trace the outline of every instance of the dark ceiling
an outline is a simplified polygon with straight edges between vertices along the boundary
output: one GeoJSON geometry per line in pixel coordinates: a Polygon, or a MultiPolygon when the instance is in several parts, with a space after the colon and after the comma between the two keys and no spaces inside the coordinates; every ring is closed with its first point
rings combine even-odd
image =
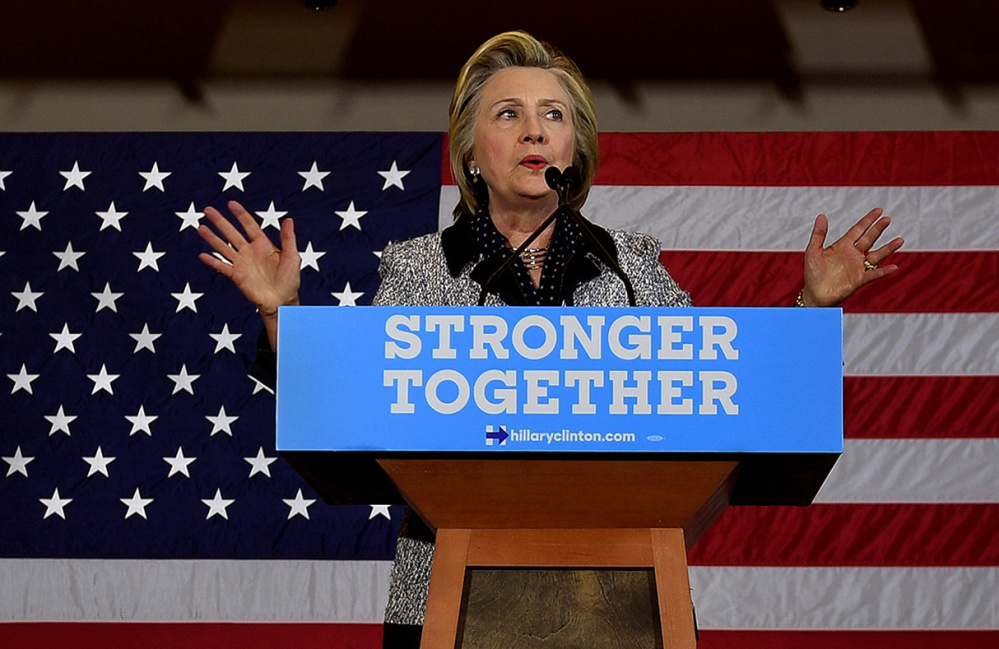
{"type": "MultiPolygon", "coordinates": [[[[418,3],[389,0],[353,0],[353,26],[341,48],[344,53],[336,71],[318,69],[298,76],[339,77],[354,79],[453,79],[461,63],[483,39],[505,29],[522,28],[551,41],[571,55],[590,78],[605,78],[624,87],[634,80],[745,79],[770,80],[790,90],[800,81],[789,56],[789,40],[770,0],[663,0],[657,3],[639,0],[578,0],[573,3],[477,3],[472,0],[426,0],[418,3]]],[[[202,79],[225,77],[212,67],[212,51],[230,13],[240,6],[268,0],[102,0],[96,2],[49,0],[42,2],[4,2],[0,27],[0,78],[166,78],[188,86],[202,79]]],[[[907,0],[923,34],[933,67],[932,80],[947,86],[999,83],[999,3],[992,0],[907,0]]],[[[314,13],[299,0],[268,1],[282,12],[311,12],[306,21],[342,21],[344,5],[314,13]]]]}

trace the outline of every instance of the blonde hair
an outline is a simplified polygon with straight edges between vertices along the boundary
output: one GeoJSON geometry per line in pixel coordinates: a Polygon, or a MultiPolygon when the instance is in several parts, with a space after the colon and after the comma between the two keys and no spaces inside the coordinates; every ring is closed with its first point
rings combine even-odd
{"type": "Polygon", "coordinates": [[[570,204],[575,209],[580,209],[585,201],[596,174],[599,158],[596,116],[591,93],[576,64],[556,49],[523,31],[512,31],[500,34],[484,42],[463,66],[460,72],[450,107],[449,143],[451,167],[460,191],[461,199],[455,213],[473,213],[485,205],[487,197],[483,184],[474,182],[467,165],[473,150],[475,124],[483,87],[497,73],[509,67],[531,67],[544,69],[553,73],[569,96],[572,123],[575,129],[575,139],[573,164],[579,168],[584,182],[570,195],[570,204]]]}

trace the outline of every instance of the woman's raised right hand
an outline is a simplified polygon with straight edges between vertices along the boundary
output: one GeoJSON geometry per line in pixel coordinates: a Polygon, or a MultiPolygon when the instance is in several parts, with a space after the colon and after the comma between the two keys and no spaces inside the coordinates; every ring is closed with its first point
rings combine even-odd
{"type": "Polygon", "coordinates": [[[228,264],[208,253],[200,253],[199,260],[229,278],[246,297],[258,308],[267,328],[272,347],[276,348],[277,307],[299,304],[298,290],[300,286],[301,265],[292,218],[282,221],[280,233],[281,248],[276,247],[262,230],[251,214],[236,201],[230,201],[227,206],[242,228],[242,232],[217,210],[211,207],[205,208],[204,213],[218,234],[203,223],[198,229],[199,234],[228,264]]]}

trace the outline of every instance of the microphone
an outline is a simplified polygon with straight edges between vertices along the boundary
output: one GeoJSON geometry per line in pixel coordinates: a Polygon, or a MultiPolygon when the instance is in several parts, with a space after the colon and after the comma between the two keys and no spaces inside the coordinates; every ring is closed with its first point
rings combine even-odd
{"type": "Polygon", "coordinates": [[[569,202],[569,197],[570,193],[582,184],[582,179],[581,174],[578,168],[574,166],[569,166],[563,171],[553,166],[548,166],[545,171],[545,179],[548,186],[555,191],[559,198],[559,202],[560,206],[569,202]]]}
{"type": "Polygon", "coordinates": [[[561,192],[563,185],[563,179],[564,175],[562,171],[556,167],[552,166],[548,166],[546,169],[544,174],[547,185],[558,193],[561,201],[561,192]]]}
{"type": "Polygon", "coordinates": [[[572,191],[582,185],[583,180],[579,168],[575,166],[568,166],[563,173],[563,179],[568,191],[572,191]]]}
{"type": "Polygon", "coordinates": [[[545,171],[545,181],[551,189],[554,189],[559,198],[559,203],[569,203],[569,198],[568,194],[573,190],[583,184],[583,177],[576,165],[569,165],[564,171],[560,171],[558,167],[548,167],[545,171]]]}

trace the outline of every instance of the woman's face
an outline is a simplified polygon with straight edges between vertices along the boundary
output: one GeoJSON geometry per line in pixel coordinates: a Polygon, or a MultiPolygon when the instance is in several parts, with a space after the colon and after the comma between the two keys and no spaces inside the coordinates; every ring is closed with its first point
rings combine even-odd
{"type": "Polygon", "coordinates": [[[483,87],[475,126],[473,150],[470,165],[478,167],[488,188],[490,205],[493,210],[514,210],[535,204],[538,199],[555,200],[555,195],[545,182],[544,169],[551,164],[563,170],[573,162],[575,130],[571,120],[570,99],[555,75],[545,69],[526,67],[511,67],[498,72],[483,87]]]}

